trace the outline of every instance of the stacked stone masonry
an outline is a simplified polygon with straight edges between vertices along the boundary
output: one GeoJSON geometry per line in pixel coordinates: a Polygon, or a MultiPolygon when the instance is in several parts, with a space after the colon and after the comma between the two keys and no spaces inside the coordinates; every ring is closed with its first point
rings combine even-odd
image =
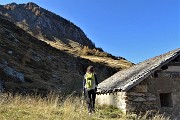
{"type": "Polygon", "coordinates": [[[141,82],[129,90],[125,92],[120,92],[101,95],[98,95],[97,100],[98,103],[102,104],[106,104],[115,106],[120,109],[126,113],[129,112],[133,112],[138,113],[143,112],[150,111],[154,113],[158,112],[162,113],[166,113],[166,114],[171,116],[174,118],[180,118],[180,86],[180,57],[178,56],[175,62],[173,59],[171,62],[167,63],[165,69],[160,68],[155,71],[141,82]]]}

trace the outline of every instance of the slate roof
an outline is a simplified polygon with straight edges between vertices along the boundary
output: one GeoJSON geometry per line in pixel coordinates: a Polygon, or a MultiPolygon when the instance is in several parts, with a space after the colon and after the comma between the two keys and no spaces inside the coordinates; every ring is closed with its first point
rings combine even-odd
{"type": "Polygon", "coordinates": [[[180,48],[173,50],[169,52],[155,57],[144,61],[137,64],[128,69],[123,70],[116,73],[112,76],[108,78],[99,84],[98,87],[97,93],[100,94],[110,93],[114,92],[123,91],[127,91],[133,87],[134,86],[138,84],[146,78],[158,68],[160,68],[164,65],[166,64],[179,55],[180,55],[180,48]]]}

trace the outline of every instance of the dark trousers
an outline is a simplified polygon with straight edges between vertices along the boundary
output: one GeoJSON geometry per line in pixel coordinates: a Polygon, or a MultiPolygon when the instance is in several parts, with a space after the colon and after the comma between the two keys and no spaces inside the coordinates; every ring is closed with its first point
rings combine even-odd
{"type": "Polygon", "coordinates": [[[86,100],[88,107],[88,112],[91,112],[89,113],[94,112],[95,112],[95,102],[96,96],[96,92],[93,88],[92,90],[86,90],[85,92],[86,100]]]}
{"type": "Polygon", "coordinates": [[[5,90],[5,84],[4,80],[0,78],[0,89],[1,87],[0,92],[4,92],[5,90]]]}

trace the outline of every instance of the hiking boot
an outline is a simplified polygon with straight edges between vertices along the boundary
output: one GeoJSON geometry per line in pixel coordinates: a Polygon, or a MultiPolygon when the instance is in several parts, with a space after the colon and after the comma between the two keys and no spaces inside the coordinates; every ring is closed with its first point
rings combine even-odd
{"type": "Polygon", "coordinates": [[[90,112],[88,112],[89,116],[93,114],[90,112]]]}

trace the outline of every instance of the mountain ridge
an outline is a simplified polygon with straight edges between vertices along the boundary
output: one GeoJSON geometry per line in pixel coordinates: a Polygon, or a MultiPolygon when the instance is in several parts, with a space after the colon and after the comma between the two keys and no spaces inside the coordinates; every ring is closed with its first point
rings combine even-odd
{"type": "Polygon", "coordinates": [[[27,31],[35,36],[40,39],[43,40],[47,41],[48,40],[53,41],[57,41],[58,40],[65,43],[66,44],[71,40],[80,44],[84,46],[88,46],[91,48],[95,48],[95,47],[94,43],[87,38],[85,34],[81,29],[71,22],[60,16],[43,8],[32,2],[30,2],[26,4],[19,4],[13,3],[5,5],[1,5],[0,8],[1,14],[4,15],[10,19],[10,21],[14,23],[23,29],[27,31]]]}
{"type": "MultiPolygon", "coordinates": [[[[95,66],[95,69],[98,75],[99,82],[108,77],[117,71],[116,69],[109,67],[99,63],[92,62],[89,60],[78,57],[55,48],[44,42],[39,40],[20,28],[6,19],[0,15],[0,83],[1,83],[5,82],[6,91],[13,92],[19,92],[24,94],[36,92],[45,93],[50,91],[54,91],[58,93],[70,93],[74,91],[80,92],[82,89],[82,80],[87,67],[87,66],[91,65],[95,66]]],[[[2,85],[0,84],[0,88],[2,89],[2,85]]]]}
{"type": "Polygon", "coordinates": [[[95,44],[88,38],[87,38],[85,34],[80,28],[64,18],[57,15],[56,14],[44,9],[40,7],[36,4],[31,2],[24,4],[19,4],[13,3],[5,5],[0,5],[0,14],[7,17],[9,20],[35,37],[58,49],[65,51],[74,55],[79,56],[83,58],[88,59],[94,62],[98,62],[107,64],[111,67],[115,67],[117,69],[123,69],[133,65],[134,64],[122,57],[118,57],[114,56],[109,53],[105,52],[100,48],[96,48],[95,44]],[[62,35],[62,30],[65,30],[70,32],[66,32],[65,36],[62,35]],[[56,29],[50,31],[47,29],[51,28],[56,29]],[[74,37],[70,34],[68,33],[72,33],[75,35],[74,37]],[[60,23],[58,27],[58,24],[55,23],[60,23]],[[80,38],[81,42],[77,40],[79,40],[80,38]],[[98,61],[97,59],[98,56],[98,61]]]}
{"type": "Polygon", "coordinates": [[[93,65],[98,75],[99,82],[109,77],[119,70],[128,68],[134,64],[121,57],[117,57],[105,52],[100,48],[96,48],[94,43],[86,37],[83,31],[78,27],[69,21],[51,12],[46,10],[31,2],[26,4],[19,4],[13,3],[5,5],[0,5],[0,73],[0,88],[1,90],[3,81],[5,81],[7,91],[17,91],[25,93],[34,91],[43,92],[52,91],[70,93],[74,91],[80,92],[82,87],[82,80],[85,73],[86,69],[89,65],[93,65]],[[49,28],[59,30],[56,34],[48,30],[49,28]],[[56,26],[55,22],[63,24],[59,26],[56,26]],[[65,30],[64,37],[62,32],[61,34],[61,30],[65,30]],[[62,18],[62,21],[57,21],[62,18]]]}

